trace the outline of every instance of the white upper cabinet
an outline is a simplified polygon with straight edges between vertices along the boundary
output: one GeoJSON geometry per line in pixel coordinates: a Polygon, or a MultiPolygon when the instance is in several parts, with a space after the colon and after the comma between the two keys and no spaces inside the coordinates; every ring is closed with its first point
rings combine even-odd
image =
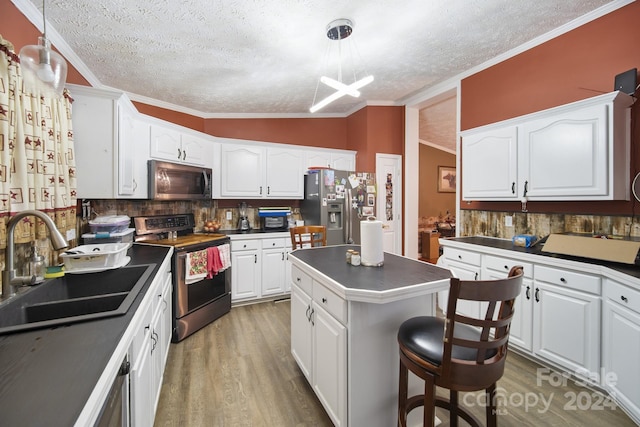
{"type": "Polygon", "coordinates": [[[148,180],[147,165],[150,134],[150,124],[144,120],[124,106],[119,106],[119,133],[120,131],[119,143],[118,194],[122,197],[126,197],[146,199],[148,195],[148,180]]]}
{"type": "Polygon", "coordinates": [[[220,197],[227,197],[250,198],[262,198],[264,189],[264,175],[265,151],[264,147],[230,144],[222,144],[220,151],[220,197]]]}
{"type": "Polygon", "coordinates": [[[69,85],[74,100],[72,113],[77,184],[77,197],[109,199],[118,198],[146,198],[148,194],[147,185],[147,168],[146,164],[149,140],[149,128],[145,121],[138,116],[133,106],[121,92],[101,90],[83,86],[69,85]]]}
{"type": "Polygon", "coordinates": [[[182,132],[178,129],[167,126],[153,124],[151,127],[151,145],[150,154],[152,158],[160,159],[175,162],[204,166],[207,162],[206,154],[207,150],[206,146],[212,142],[188,133],[182,132]]]}
{"type": "Polygon", "coordinates": [[[220,171],[219,193],[215,184],[214,197],[227,198],[246,198],[255,199],[264,198],[287,199],[302,199],[304,195],[304,151],[296,147],[264,143],[248,144],[237,143],[232,140],[219,139],[219,161],[215,162],[214,168],[220,171]]]}
{"type": "Polygon", "coordinates": [[[510,126],[503,128],[499,128],[476,133],[463,137],[462,144],[462,178],[463,198],[468,199],[512,199],[517,197],[518,170],[517,165],[517,130],[515,126],[510,126]]]}
{"type": "Polygon", "coordinates": [[[462,186],[463,200],[518,200],[526,196],[531,200],[629,200],[630,113],[631,97],[618,91],[607,94],[475,129],[462,132],[462,186]]]}
{"type": "Polygon", "coordinates": [[[523,190],[529,198],[544,197],[548,198],[557,197],[561,199],[584,197],[602,197],[609,198],[608,178],[607,173],[610,166],[608,160],[609,145],[607,135],[607,105],[595,105],[559,115],[526,122],[519,129],[520,148],[522,152],[520,162],[523,190]]]}
{"type": "Polygon", "coordinates": [[[318,149],[305,149],[305,160],[304,158],[305,171],[310,168],[315,167],[327,167],[339,170],[355,171],[355,152],[342,150],[318,149]]]}
{"type": "Polygon", "coordinates": [[[269,147],[266,151],[266,197],[279,198],[303,198],[304,194],[304,174],[306,170],[303,166],[303,152],[299,150],[269,147]]]}

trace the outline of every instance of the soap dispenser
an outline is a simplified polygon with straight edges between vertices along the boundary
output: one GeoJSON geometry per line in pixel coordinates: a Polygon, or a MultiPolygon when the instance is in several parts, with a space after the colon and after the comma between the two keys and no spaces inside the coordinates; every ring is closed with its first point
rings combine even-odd
{"type": "Polygon", "coordinates": [[[29,258],[29,275],[32,279],[32,284],[35,284],[43,282],[46,268],[43,256],[38,254],[37,246],[34,241],[32,244],[30,257],[29,258]]]}

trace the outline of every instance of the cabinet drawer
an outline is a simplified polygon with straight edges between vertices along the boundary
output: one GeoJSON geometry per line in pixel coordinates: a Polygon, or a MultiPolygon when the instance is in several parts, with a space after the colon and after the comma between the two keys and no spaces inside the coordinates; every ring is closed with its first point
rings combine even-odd
{"type": "Polygon", "coordinates": [[[470,252],[449,247],[445,247],[443,250],[443,256],[447,259],[474,265],[479,266],[481,261],[481,257],[480,253],[470,252]]]}
{"type": "Polygon", "coordinates": [[[347,324],[347,305],[346,301],[314,280],[313,285],[313,299],[318,305],[323,307],[328,312],[343,324],[347,324]]]}
{"type": "Polygon", "coordinates": [[[601,281],[600,277],[588,275],[572,271],[541,266],[535,266],[535,281],[542,281],[559,286],[599,295],[601,294],[601,281]]]}
{"type": "Polygon", "coordinates": [[[620,305],[628,308],[640,314],[640,291],[631,288],[610,280],[605,279],[604,292],[606,297],[620,305]]]}
{"type": "Polygon", "coordinates": [[[277,248],[281,248],[285,246],[285,239],[283,238],[270,238],[266,239],[262,239],[262,248],[264,249],[277,248]]]}
{"type": "Polygon", "coordinates": [[[231,249],[232,251],[255,250],[260,249],[260,240],[241,240],[235,241],[231,240],[231,249]]]}
{"type": "Polygon", "coordinates": [[[503,272],[507,274],[513,266],[519,265],[523,267],[524,271],[524,277],[531,278],[533,277],[533,267],[531,263],[528,263],[517,260],[487,255],[483,261],[483,266],[489,269],[503,272]]]}
{"type": "Polygon", "coordinates": [[[301,288],[305,292],[309,295],[312,295],[312,278],[307,274],[303,272],[296,266],[292,266],[291,271],[291,277],[292,283],[301,288]]]}

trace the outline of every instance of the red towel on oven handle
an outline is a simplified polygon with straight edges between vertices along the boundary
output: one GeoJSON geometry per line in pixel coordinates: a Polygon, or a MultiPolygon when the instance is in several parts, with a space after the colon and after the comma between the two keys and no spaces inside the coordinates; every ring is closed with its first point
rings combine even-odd
{"type": "Polygon", "coordinates": [[[220,256],[218,248],[216,246],[207,248],[207,278],[209,279],[218,274],[222,267],[222,264],[220,260],[220,256]]]}

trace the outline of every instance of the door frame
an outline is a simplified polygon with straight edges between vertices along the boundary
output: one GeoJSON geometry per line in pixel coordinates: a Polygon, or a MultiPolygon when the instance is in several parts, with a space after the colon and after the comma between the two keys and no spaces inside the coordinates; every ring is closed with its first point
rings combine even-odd
{"type": "Polygon", "coordinates": [[[403,223],[403,213],[402,196],[403,192],[402,171],[403,160],[402,155],[380,153],[376,153],[376,173],[377,195],[377,218],[382,221],[384,225],[392,224],[391,227],[394,233],[393,240],[393,253],[401,255],[403,253],[402,242],[403,231],[402,227],[403,223]],[[383,168],[383,162],[393,162],[393,190],[392,203],[394,208],[393,215],[394,217],[392,221],[387,221],[385,213],[386,199],[386,178],[382,172],[383,168]]]}

